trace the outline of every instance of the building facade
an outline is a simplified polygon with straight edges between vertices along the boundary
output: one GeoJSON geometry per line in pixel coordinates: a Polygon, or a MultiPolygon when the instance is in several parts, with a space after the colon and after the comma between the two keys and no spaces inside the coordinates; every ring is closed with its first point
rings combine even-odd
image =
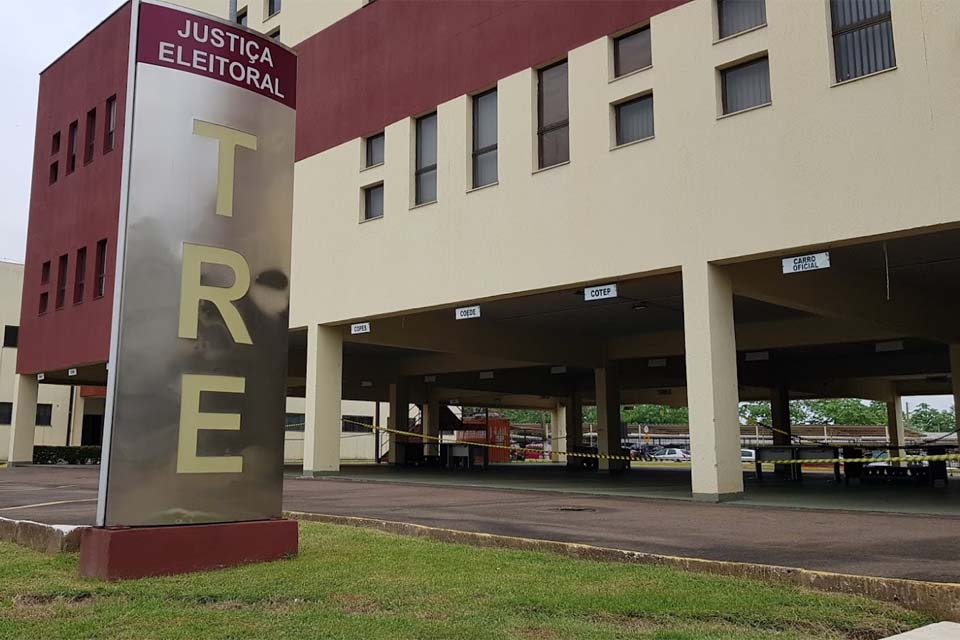
{"type": "MultiPolygon", "coordinates": [[[[742,492],[737,401],[770,398],[776,427],[789,432],[789,397],[858,397],[888,401],[892,440],[902,439],[901,396],[960,392],[960,333],[953,322],[960,249],[959,120],[956,116],[959,5],[943,0],[685,0],[464,1],[459,2],[260,0],[241,5],[238,19],[295,47],[300,58],[292,268],[289,394],[303,398],[305,474],[337,471],[343,400],[389,403],[393,417],[419,406],[424,432],[437,435],[443,405],[524,406],[553,411],[554,451],[578,445],[584,404],[597,406],[600,454],[620,447],[619,407],[639,401],[690,406],[693,496],[712,501],[742,492]]],[[[82,240],[64,231],[56,248],[34,239],[43,225],[51,136],[115,93],[122,104],[123,88],[110,85],[66,101],[74,111],[40,118],[22,322],[24,338],[39,345],[58,323],[40,316],[44,263],[61,283],[59,261],[67,254],[66,282],[70,282],[74,251],[111,237],[105,228],[82,240]]],[[[106,362],[104,353],[73,352],[41,361],[30,348],[19,357],[18,373],[31,375],[69,363],[106,362]]],[[[227,0],[199,0],[188,5],[226,16],[227,0]]],[[[50,69],[41,78],[41,105],[56,76],[50,69]]],[[[393,440],[390,458],[399,462],[400,443],[393,440]]]]}

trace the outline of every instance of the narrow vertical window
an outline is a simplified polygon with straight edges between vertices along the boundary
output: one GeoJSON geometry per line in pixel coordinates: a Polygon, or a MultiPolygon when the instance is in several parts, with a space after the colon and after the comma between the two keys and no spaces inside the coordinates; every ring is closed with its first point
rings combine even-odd
{"type": "Polygon", "coordinates": [[[654,137],[654,118],[653,95],[649,94],[620,104],[615,105],[616,123],[616,142],[618,146],[632,142],[654,137]]]}
{"type": "Polygon", "coordinates": [[[42,292],[39,297],[38,312],[40,315],[44,314],[48,311],[49,297],[49,292],[42,292]]]}
{"type": "Polygon", "coordinates": [[[54,155],[60,152],[61,142],[61,135],[60,131],[53,134],[51,142],[51,155],[54,155]]]}
{"type": "Polygon", "coordinates": [[[69,174],[73,173],[76,169],[77,155],[77,147],[78,125],[78,121],[74,121],[69,125],[68,132],[68,137],[67,162],[66,173],[69,174]]]}
{"type": "Polygon", "coordinates": [[[236,16],[237,24],[243,26],[248,26],[248,12],[247,8],[243,8],[237,12],[237,18],[236,16]]]}
{"type": "Polygon", "coordinates": [[[49,285],[50,280],[51,266],[51,261],[46,261],[42,264],[41,273],[41,285],[49,285]]]}
{"type": "Polygon", "coordinates": [[[364,188],[364,207],[363,218],[365,221],[383,217],[384,213],[384,188],[383,183],[364,188]]]}
{"type": "Polygon", "coordinates": [[[437,114],[434,113],[417,119],[416,124],[416,158],[415,181],[415,201],[417,205],[437,201],[437,114]]]}
{"type": "Polygon", "coordinates": [[[769,104],[771,100],[768,57],[765,57],[726,69],[721,71],[723,114],[733,113],[757,106],[769,104]]]}
{"type": "Polygon", "coordinates": [[[83,300],[85,291],[86,257],[87,251],[84,246],[83,248],[78,249],[76,258],[75,269],[74,296],[73,300],[74,304],[80,304],[83,300]]]}
{"type": "Polygon", "coordinates": [[[652,66],[651,37],[650,27],[646,26],[636,31],[620,36],[614,40],[614,72],[616,78],[640,69],[652,66]]]}
{"type": "Polygon", "coordinates": [[[112,96],[107,99],[106,106],[103,152],[105,153],[114,149],[115,145],[117,118],[117,103],[116,96],[112,96]]]}
{"type": "Polygon", "coordinates": [[[96,246],[96,255],[94,291],[94,298],[98,298],[103,296],[105,292],[106,264],[107,258],[107,239],[101,239],[96,246]]]}
{"type": "Polygon", "coordinates": [[[367,168],[383,164],[384,160],[385,146],[385,137],[383,132],[382,132],[366,138],[366,147],[365,152],[366,160],[365,165],[367,168]]]}
{"type": "Polygon", "coordinates": [[[59,166],[58,161],[54,161],[49,168],[49,184],[53,184],[57,182],[59,178],[59,166]]]}
{"type": "Polygon", "coordinates": [[[837,83],[891,68],[896,66],[890,4],[890,0],[831,0],[830,4],[834,53],[837,83]]]}
{"type": "Polygon", "coordinates": [[[267,15],[268,17],[272,16],[276,14],[280,11],[281,7],[281,0],[267,0],[267,15]]]}
{"type": "Polygon", "coordinates": [[[4,329],[2,346],[8,348],[18,348],[18,343],[19,327],[16,325],[6,325],[4,329]]]}
{"type": "Polygon", "coordinates": [[[67,283],[68,255],[65,254],[60,256],[58,263],[57,286],[55,304],[55,308],[59,309],[63,307],[65,303],[66,295],[67,283]]]}
{"type": "Polygon", "coordinates": [[[84,164],[90,163],[94,158],[96,134],[96,109],[92,109],[87,113],[86,120],[85,135],[84,158],[84,164]]]}
{"type": "Polygon", "coordinates": [[[473,140],[472,147],[473,169],[473,176],[472,187],[476,188],[496,183],[498,179],[498,133],[497,90],[493,89],[473,97],[473,140]]]}
{"type": "Polygon", "coordinates": [[[267,38],[268,37],[277,41],[281,40],[280,39],[280,29],[279,27],[267,34],[267,38]]]}
{"type": "Polygon", "coordinates": [[[766,24],[765,0],[717,0],[717,4],[719,28],[719,37],[724,38],[766,24]]]}
{"type": "Polygon", "coordinates": [[[545,168],[569,161],[569,115],[568,92],[568,66],[566,60],[538,71],[538,152],[540,168],[545,168]]]}
{"type": "Polygon", "coordinates": [[[36,414],[35,425],[49,427],[52,423],[52,404],[46,403],[40,403],[36,405],[36,414]]]}

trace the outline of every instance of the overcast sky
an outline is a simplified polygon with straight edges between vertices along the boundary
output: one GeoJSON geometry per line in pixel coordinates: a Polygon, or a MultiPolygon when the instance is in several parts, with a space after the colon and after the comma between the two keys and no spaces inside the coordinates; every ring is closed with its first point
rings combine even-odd
{"type": "MultiPolygon", "coordinates": [[[[0,191],[3,207],[0,217],[0,260],[22,262],[24,258],[30,191],[39,72],[123,3],[123,0],[34,0],[30,2],[4,2],[8,15],[7,24],[15,25],[0,42],[0,75],[5,81],[7,99],[0,104],[6,148],[0,156],[0,191]]],[[[953,403],[951,396],[921,396],[908,399],[911,409],[922,401],[942,409],[951,407],[953,403]]]]}

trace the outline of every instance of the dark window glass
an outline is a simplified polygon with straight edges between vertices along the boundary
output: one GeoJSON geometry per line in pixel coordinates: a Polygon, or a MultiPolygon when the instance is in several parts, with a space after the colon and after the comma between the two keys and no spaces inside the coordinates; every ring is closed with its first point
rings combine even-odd
{"type": "Polygon", "coordinates": [[[53,134],[51,144],[51,155],[59,153],[61,144],[61,134],[58,130],[57,132],[53,134]]]}
{"type": "Polygon", "coordinates": [[[896,62],[889,0],[830,0],[836,76],[838,82],[852,79],[894,67],[896,62]]]}
{"type": "Polygon", "coordinates": [[[116,96],[111,96],[106,103],[106,116],[104,139],[104,153],[111,151],[115,146],[115,142],[117,118],[117,105],[116,96]]]}
{"type": "Polygon", "coordinates": [[[498,179],[498,130],[497,93],[495,89],[473,97],[473,187],[475,188],[495,183],[498,179]]]}
{"type": "Polygon", "coordinates": [[[77,150],[78,122],[74,121],[69,125],[68,134],[68,151],[66,173],[70,174],[74,172],[76,168],[77,157],[77,150]]]}
{"type": "Polygon", "coordinates": [[[18,345],[18,339],[19,327],[14,325],[8,325],[4,327],[3,340],[2,347],[16,348],[18,345]]]}
{"type": "Polygon", "coordinates": [[[765,0],[717,0],[720,39],[752,28],[766,24],[765,0]]]}
{"type": "Polygon", "coordinates": [[[373,425],[373,418],[369,416],[343,416],[342,429],[343,432],[363,433],[373,433],[372,429],[367,428],[361,425],[373,425]]]}
{"type": "Polygon", "coordinates": [[[85,289],[86,261],[86,256],[87,252],[85,247],[78,249],[76,258],[75,271],[74,296],[73,302],[76,304],[81,303],[83,300],[85,289]]]}
{"type": "Polygon", "coordinates": [[[279,41],[280,39],[280,29],[278,26],[278,28],[268,34],[268,37],[275,40],[279,41]]]}
{"type": "Polygon", "coordinates": [[[268,17],[274,15],[280,11],[281,7],[281,0],[268,0],[267,5],[267,13],[268,17]]]}
{"type": "Polygon", "coordinates": [[[67,276],[68,260],[67,254],[60,256],[58,263],[58,272],[56,298],[55,307],[58,309],[64,306],[65,301],[67,284],[66,280],[67,276]]]}
{"type": "Polygon", "coordinates": [[[41,285],[47,285],[50,281],[51,265],[51,261],[46,261],[42,264],[41,273],[41,285]]]}
{"type": "Polygon", "coordinates": [[[651,38],[650,26],[647,26],[628,34],[619,37],[614,40],[614,56],[615,76],[618,77],[652,65],[651,38]]]}
{"type": "Polygon", "coordinates": [[[417,119],[416,124],[416,159],[415,182],[415,204],[422,204],[435,201],[437,197],[437,114],[434,113],[417,119]]]}
{"type": "Polygon", "coordinates": [[[53,184],[57,182],[59,177],[59,166],[57,160],[50,165],[49,172],[49,184],[53,184]]]}
{"type": "Polygon", "coordinates": [[[36,426],[52,426],[52,404],[40,403],[42,404],[37,404],[36,411],[36,420],[35,422],[36,426]]]}
{"type": "Polygon", "coordinates": [[[12,421],[12,412],[13,406],[11,402],[0,402],[0,425],[10,425],[12,421]]]}
{"type": "Polygon", "coordinates": [[[96,132],[96,108],[87,112],[85,132],[84,163],[89,163],[94,159],[96,132]]]}
{"type": "Polygon", "coordinates": [[[654,136],[654,120],[653,95],[651,94],[616,105],[615,109],[616,115],[616,126],[617,146],[654,136]]]}
{"type": "Polygon", "coordinates": [[[248,16],[247,9],[245,8],[237,12],[237,17],[236,19],[238,24],[242,26],[247,26],[248,22],[248,16]]]}
{"type": "Polygon", "coordinates": [[[568,73],[567,62],[564,61],[538,71],[538,145],[539,167],[543,168],[569,161],[569,121],[568,98],[568,73]]]}
{"type": "Polygon", "coordinates": [[[771,102],[768,58],[764,57],[750,62],[726,69],[721,72],[722,76],[723,114],[734,113],[752,107],[767,104],[771,102]]]}
{"type": "Polygon", "coordinates": [[[372,186],[364,189],[364,220],[368,220],[378,218],[384,216],[384,189],[383,184],[372,186]]]}
{"type": "Polygon", "coordinates": [[[38,313],[42,314],[46,313],[48,309],[49,294],[48,292],[44,292],[40,294],[38,306],[38,313]]]}
{"type": "Polygon", "coordinates": [[[98,298],[103,296],[105,292],[106,262],[107,258],[107,240],[103,239],[97,242],[96,251],[96,255],[94,291],[94,297],[98,298]]]}
{"type": "Polygon", "coordinates": [[[366,167],[371,167],[384,163],[385,141],[384,133],[380,133],[366,138],[366,167]]]}
{"type": "Polygon", "coordinates": [[[305,429],[305,415],[298,413],[286,413],[286,419],[285,430],[289,432],[303,432],[305,429]]]}

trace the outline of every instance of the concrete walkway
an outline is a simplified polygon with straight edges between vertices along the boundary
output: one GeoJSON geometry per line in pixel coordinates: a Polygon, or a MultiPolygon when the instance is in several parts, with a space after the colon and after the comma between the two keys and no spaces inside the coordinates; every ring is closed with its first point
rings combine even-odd
{"type": "MultiPolygon", "coordinates": [[[[284,508],[288,510],[390,520],[476,532],[581,543],[667,555],[780,565],[832,572],[960,583],[960,556],[956,552],[960,517],[787,509],[733,504],[710,505],[685,501],[563,493],[552,491],[526,491],[390,482],[368,482],[333,478],[310,480],[289,477],[284,484],[284,508]]],[[[97,478],[96,469],[28,467],[0,471],[0,517],[23,519],[59,524],[91,524],[94,519],[97,478]]]]}
{"type": "Polygon", "coordinates": [[[955,640],[960,639],[960,624],[949,622],[942,622],[933,625],[929,625],[909,632],[890,637],[886,640],[955,640]]]}

